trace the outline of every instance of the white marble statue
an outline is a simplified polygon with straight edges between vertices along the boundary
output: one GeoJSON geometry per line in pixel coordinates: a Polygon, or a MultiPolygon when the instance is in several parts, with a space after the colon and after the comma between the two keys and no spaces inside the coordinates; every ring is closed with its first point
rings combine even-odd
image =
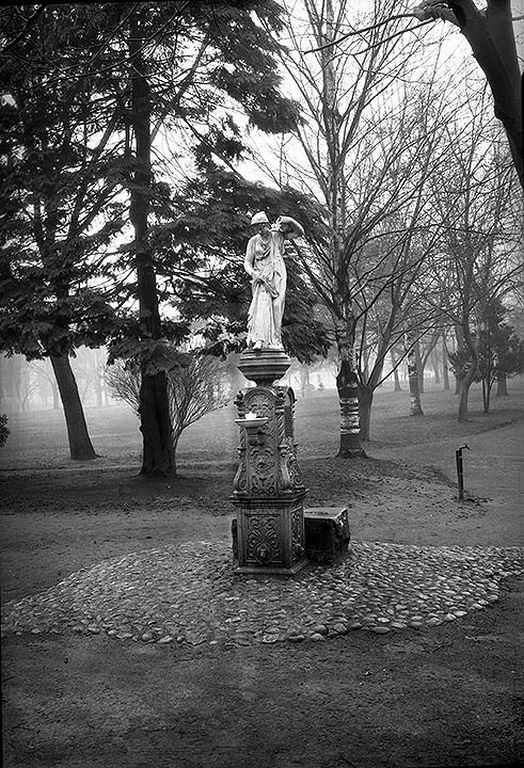
{"type": "Polygon", "coordinates": [[[304,231],[301,225],[290,217],[280,216],[272,226],[265,212],[258,212],[251,218],[251,225],[257,231],[248,242],[244,264],[245,270],[252,278],[252,299],[248,315],[248,328],[247,345],[255,349],[275,349],[282,350],[281,329],[285,300],[287,274],[284,259],[284,239],[291,239],[304,235],[304,231]]]}

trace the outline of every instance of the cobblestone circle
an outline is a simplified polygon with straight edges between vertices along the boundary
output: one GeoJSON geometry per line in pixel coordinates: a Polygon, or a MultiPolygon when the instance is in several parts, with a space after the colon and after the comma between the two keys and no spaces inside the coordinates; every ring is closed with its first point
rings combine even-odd
{"type": "Polygon", "coordinates": [[[408,628],[425,629],[460,619],[470,613],[487,607],[498,599],[501,579],[524,573],[524,550],[520,548],[436,547],[353,541],[347,559],[330,567],[310,566],[294,577],[254,577],[235,575],[229,542],[210,543],[201,541],[132,553],[78,571],[47,590],[4,605],[2,612],[2,634],[30,632],[34,634],[75,632],[85,635],[104,633],[118,639],[164,644],[206,645],[247,645],[262,643],[313,641],[318,642],[358,629],[383,635],[408,628]]]}

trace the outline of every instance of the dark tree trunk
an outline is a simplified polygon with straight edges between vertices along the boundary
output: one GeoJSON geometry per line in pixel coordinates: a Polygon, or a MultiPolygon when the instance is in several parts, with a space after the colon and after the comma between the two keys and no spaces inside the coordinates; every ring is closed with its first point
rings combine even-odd
{"type": "Polygon", "coordinates": [[[491,384],[489,380],[485,378],[482,378],[482,385],[483,407],[483,411],[485,415],[489,414],[491,393],[491,384]]]}
{"type": "MultiPolygon", "coordinates": [[[[137,291],[139,303],[141,334],[143,340],[161,339],[161,326],[153,258],[148,242],[148,218],[150,202],[151,170],[151,112],[150,89],[142,53],[143,37],[138,16],[140,10],[131,13],[129,43],[132,96],[131,121],[136,141],[136,169],[131,194],[130,217],[134,227],[137,276],[137,291]]],[[[164,371],[152,374],[146,357],[142,362],[139,413],[143,438],[143,453],[142,474],[164,476],[173,473],[175,469],[172,446],[167,377],[164,371]]]]}
{"type": "Polygon", "coordinates": [[[496,117],[501,120],[506,132],[514,164],[522,185],[524,183],[521,98],[521,80],[513,28],[511,3],[507,0],[487,0],[487,7],[485,11],[478,9],[472,0],[450,0],[449,4],[454,12],[462,32],[470,44],[475,58],[485,74],[493,95],[496,117]]]}
{"type": "Polygon", "coordinates": [[[360,436],[362,441],[369,441],[370,437],[371,415],[374,391],[370,387],[364,386],[360,386],[358,389],[359,411],[360,427],[360,436]]]}
{"type": "Polygon", "coordinates": [[[76,460],[91,460],[97,458],[90,439],[77,385],[68,356],[50,356],[51,362],[58,386],[63,406],[67,429],[71,459],[76,460]]]}
{"type": "Polygon", "coordinates": [[[143,437],[143,456],[141,473],[150,476],[166,476],[170,474],[175,475],[175,465],[171,439],[171,426],[167,394],[164,411],[164,393],[167,393],[167,375],[164,371],[153,375],[142,375],[139,412],[141,423],[140,427],[143,437]]]}
{"type": "Polygon", "coordinates": [[[505,397],[509,395],[507,388],[507,378],[505,374],[500,374],[497,378],[497,384],[496,397],[504,396],[505,397]]]}

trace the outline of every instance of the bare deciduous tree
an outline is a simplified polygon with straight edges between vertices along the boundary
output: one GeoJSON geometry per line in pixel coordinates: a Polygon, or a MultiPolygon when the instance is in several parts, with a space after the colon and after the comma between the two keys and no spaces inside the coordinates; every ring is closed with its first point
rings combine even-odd
{"type": "Polygon", "coordinates": [[[443,19],[456,25],[467,40],[470,45],[476,60],[486,76],[493,98],[495,115],[502,123],[506,132],[513,161],[521,182],[524,186],[521,79],[514,33],[510,0],[487,0],[485,9],[479,9],[473,0],[424,0],[413,11],[413,15],[421,21],[443,19]]]}
{"type": "Polygon", "coordinates": [[[397,0],[388,18],[376,12],[374,22],[368,26],[358,25],[333,40],[324,43],[322,47],[332,48],[355,36],[362,40],[368,34],[368,43],[371,48],[382,44],[374,38],[377,29],[387,26],[389,33],[387,40],[389,41],[439,20],[450,23],[457,27],[469,43],[475,59],[485,75],[493,97],[495,115],[504,125],[514,165],[523,186],[524,180],[522,121],[521,76],[512,16],[511,0],[486,0],[486,8],[480,9],[474,0],[422,0],[419,4],[404,12],[397,0]],[[399,22],[409,18],[408,26],[399,27],[399,22]],[[420,22],[413,27],[413,18],[420,22]]]}
{"type": "MultiPolygon", "coordinates": [[[[340,457],[362,456],[361,439],[367,437],[367,426],[361,436],[359,413],[372,402],[364,403],[364,395],[373,391],[382,378],[381,367],[390,346],[401,338],[405,327],[393,334],[406,290],[407,274],[419,270],[424,252],[413,247],[423,230],[426,205],[424,190],[432,173],[444,160],[447,149],[441,142],[444,114],[450,107],[430,76],[422,85],[412,79],[413,57],[424,48],[420,40],[390,41],[386,26],[376,25],[371,34],[373,43],[363,49],[360,41],[356,41],[350,56],[335,54],[331,45],[343,33],[350,8],[348,0],[326,0],[320,4],[305,0],[303,10],[305,21],[298,19],[296,3],[289,24],[290,52],[282,52],[282,62],[302,102],[304,111],[296,142],[287,140],[278,147],[278,169],[274,179],[301,209],[309,247],[300,249],[301,263],[321,303],[329,312],[332,337],[338,352],[338,388],[340,408],[340,457]],[[365,326],[370,312],[396,279],[397,296],[391,321],[383,323],[381,343],[372,379],[359,375],[356,344],[359,323],[365,326]]],[[[374,4],[374,11],[384,22],[395,12],[395,0],[374,4]]],[[[367,329],[363,327],[359,339],[367,339],[367,329]]]]}
{"type": "Polygon", "coordinates": [[[433,198],[436,213],[441,221],[449,222],[443,231],[441,256],[432,263],[433,280],[438,289],[442,310],[455,329],[457,344],[455,355],[455,373],[458,378],[460,399],[458,413],[458,421],[468,420],[468,400],[469,390],[478,373],[478,345],[479,329],[488,305],[512,292],[521,277],[522,267],[520,249],[522,205],[516,192],[517,180],[511,161],[494,135],[490,123],[486,124],[485,109],[475,109],[467,128],[463,123],[448,126],[450,151],[448,164],[439,182],[435,184],[433,198]]]}
{"type": "MultiPolygon", "coordinates": [[[[224,376],[224,365],[216,358],[194,352],[190,352],[182,358],[180,366],[168,372],[168,393],[171,430],[171,441],[175,473],[176,475],[176,451],[181,434],[185,429],[208,413],[226,404],[230,398],[230,391],[224,376]]],[[[138,366],[118,362],[107,368],[106,380],[113,396],[126,402],[138,416],[140,404],[141,375],[138,366]]]]}

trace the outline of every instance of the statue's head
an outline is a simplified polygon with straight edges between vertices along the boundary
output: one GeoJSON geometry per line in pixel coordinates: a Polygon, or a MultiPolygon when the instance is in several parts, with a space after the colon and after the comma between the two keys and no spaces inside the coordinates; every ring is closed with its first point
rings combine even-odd
{"type": "Polygon", "coordinates": [[[268,231],[270,222],[265,212],[261,211],[254,214],[251,219],[251,226],[259,233],[268,231]]]}

